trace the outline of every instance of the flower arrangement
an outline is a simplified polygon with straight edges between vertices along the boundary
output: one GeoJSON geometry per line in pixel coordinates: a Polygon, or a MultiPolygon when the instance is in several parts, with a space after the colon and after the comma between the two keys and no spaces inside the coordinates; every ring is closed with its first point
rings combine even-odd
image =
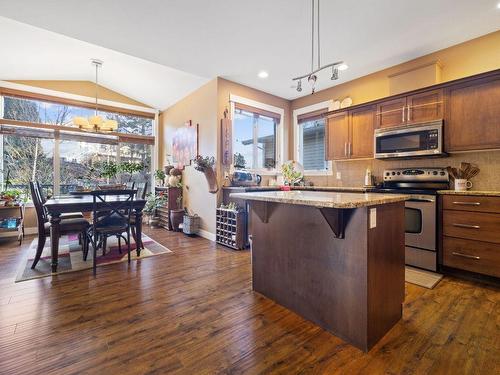
{"type": "Polygon", "coordinates": [[[281,168],[284,179],[286,185],[292,186],[298,184],[303,179],[303,175],[300,171],[295,169],[295,163],[296,162],[292,161],[291,162],[287,162],[283,164],[281,168]]]}
{"type": "Polygon", "coordinates": [[[201,172],[205,172],[206,170],[211,169],[214,167],[215,163],[215,159],[213,156],[209,157],[208,156],[204,157],[200,155],[199,155],[194,159],[195,165],[195,169],[201,172]]]}

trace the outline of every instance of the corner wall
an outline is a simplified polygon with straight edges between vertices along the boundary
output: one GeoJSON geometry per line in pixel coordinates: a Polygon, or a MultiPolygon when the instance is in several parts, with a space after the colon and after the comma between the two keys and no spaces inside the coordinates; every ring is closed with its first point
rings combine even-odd
{"type": "MultiPolygon", "coordinates": [[[[191,120],[194,125],[199,124],[199,153],[204,156],[213,156],[217,158],[218,139],[217,114],[217,79],[214,79],[162,112],[159,123],[159,134],[161,141],[159,148],[159,166],[164,167],[166,160],[166,156],[171,154],[172,138],[175,130],[184,126],[187,121],[191,120]]],[[[183,204],[191,211],[199,215],[201,219],[201,229],[215,235],[215,210],[217,206],[217,194],[208,193],[208,185],[203,174],[195,170],[193,166],[186,166],[183,175],[183,204]]]]}

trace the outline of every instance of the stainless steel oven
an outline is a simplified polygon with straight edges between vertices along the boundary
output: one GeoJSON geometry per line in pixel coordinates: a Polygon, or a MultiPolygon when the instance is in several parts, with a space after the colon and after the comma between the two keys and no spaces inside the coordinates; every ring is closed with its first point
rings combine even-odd
{"type": "Polygon", "coordinates": [[[401,158],[431,156],[442,156],[446,154],[443,151],[443,122],[442,120],[421,124],[409,126],[385,128],[375,130],[374,140],[375,158],[381,159],[386,158],[401,158]]]}
{"type": "Polygon", "coordinates": [[[437,266],[436,261],[436,203],[436,196],[432,195],[415,195],[411,194],[411,199],[405,202],[405,256],[406,264],[414,265],[423,268],[435,271],[437,266]]]}
{"type": "Polygon", "coordinates": [[[402,168],[385,170],[383,177],[383,186],[377,189],[378,192],[408,194],[411,198],[405,202],[405,264],[429,270],[436,271],[437,267],[437,191],[449,188],[449,177],[447,171],[442,168],[402,168]]]}

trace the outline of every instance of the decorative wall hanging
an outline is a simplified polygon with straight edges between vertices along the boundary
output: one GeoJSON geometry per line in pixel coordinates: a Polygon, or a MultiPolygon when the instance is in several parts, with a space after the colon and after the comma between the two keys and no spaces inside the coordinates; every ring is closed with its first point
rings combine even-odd
{"type": "Polygon", "coordinates": [[[185,126],[177,129],[174,133],[172,147],[172,158],[178,169],[184,169],[185,165],[190,165],[192,160],[194,160],[198,154],[198,129],[199,125],[193,126],[191,119],[185,123],[185,126]]]}
{"type": "Polygon", "coordinates": [[[221,134],[222,140],[221,138],[222,152],[222,164],[226,166],[231,165],[233,161],[232,158],[232,124],[231,119],[227,118],[228,112],[227,107],[224,112],[224,117],[221,121],[221,134]]]}

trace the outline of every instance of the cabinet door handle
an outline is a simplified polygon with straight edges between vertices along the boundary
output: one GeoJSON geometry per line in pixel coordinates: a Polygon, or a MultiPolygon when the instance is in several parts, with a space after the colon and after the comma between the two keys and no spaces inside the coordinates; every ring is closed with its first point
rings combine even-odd
{"type": "Polygon", "coordinates": [[[352,144],[350,141],[348,144],[348,152],[349,156],[352,156],[352,144]]]}
{"type": "Polygon", "coordinates": [[[347,142],[345,142],[344,145],[344,156],[347,156],[347,142]]]}
{"type": "Polygon", "coordinates": [[[405,120],[405,112],[406,106],[403,106],[402,111],[402,121],[404,124],[405,120]]]}
{"type": "Polygon", "coordinates": [[[409,104],[407,107],[407,121],[410,122],[411,120],[411,108],[409,104]]]}
{"type": "Polygon", "coordinates": [[[452,252],[452,255],[467,258],[469,259],[480,260],[480,258],[479,256],[475,256],[467,254],[460,253],[456,252],[452,252]]]}
{"type": "Polygon", "coordinates": [[[480,229],[480,226],[478,225],[461,224],[459,223],[453,223],[452,225],[456,227],[466,228],[473,229],[480,229]]]}
{"type": "Polygon", "coordinates": [[[475,206],[480,206],[481,203],[479,202],[467,202],[455,201],[451,203],[458,205],[475,206]]]}

